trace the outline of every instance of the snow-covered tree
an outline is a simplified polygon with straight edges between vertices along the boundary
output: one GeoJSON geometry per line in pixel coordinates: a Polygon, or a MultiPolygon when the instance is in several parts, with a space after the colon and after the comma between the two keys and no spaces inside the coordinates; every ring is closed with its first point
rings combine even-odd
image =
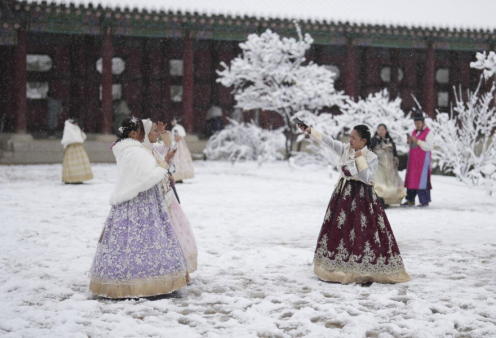
{"type": "Polygon", "coordinates": [[[436,136],[436,148],[433,152],[433,158],[443,170],[453,173],[463,182],[470,186],[483,186],[490,191],[496,187],[496,139],[494,132],[496,128],[496,111],[493,104],[496,92],[494,85],[491,90],[484,94],[480,94],[481,82],[475,92],[468,92],[468,100],[464,102],[461,90],[455,92],[456,103],[449,113],[438,113],[436,122],[431,120],[430,124],[436,136]]]}
{"type": "Polygon", "coordinates": [[[255,160],[260,163],[278,160],[282,160],[284,157],[283,153],[285,145],[285,138],[282,129],[270,130],[264,129],[258,126],[254,122],[246,123],[239,123],[233,120],[228,120],[231,122],[224,129],[213,135],[208,141],[204,153],[207,159],[212,160],[228,160],[234,162],[241,160],[255,160]]]}
{"type": "Polygon", "coordinates": [[[406,134],[414,128],[410,115],[405,113],[401,108],[402,99],[398,97],[392,101],[386,88],[384,90],[371,94],[366,99],[360,99],[358,102],[350,101],[347,109],[343,110],[342,114],[335,116],[337,127],[333,136],[348,133],[353,126],[361,124],[367,125],[370,129],[373,136],[379,124],[385,124],[391,137],[393,138],[399,151],[407,152],[408,148],[406,134]]]}
{"type": "Polygon", "coordinates": [[[341,92],[337,92],[334,87],[333,73],[323,66],[313,63],[305,64],[305,54],[311,47],[313,40],[309,34],[302,35],[300,27],[296,24],[299,39],[289,38],[281,38],[278,34],[268,30],[260,35],[254,34],[249,35],[247,41],[240,44],[242,52],[239,56],[232,60],[230,67],[224,63],[220,63],[224,69],[217,72],[220,77],[216,80],[226,87],[232,87],[237,107],[247,110],[259,109],[274,111],[281,115],[285,123],[286,145],[286,154],[289,156],[295,136],[291,118],[296,112],[304,110],[317,111],[324,107],[343,106],[347,97],[341,92]]]}
{"type": "MultiPolygon", "coordinates": [[[[299,118],[312,127],[327,135],[338,138],[348,134],[355,125],[364,124],[369,127],[373,136],[378,125],[382,123],[386,125],[390,135],[394,140],[399,151],[404,152],[408,152],[408,146],[406,142],[406,133],[412,132],[413,126],[411,118],[401,108],[401,99],[390,100],[388,91],[386,89],[370,95],[365,99],[360,99],[357,103],[352,100],[348,100],[347,104],[341,111],[341,115],[334,115],[326,113],[316,114],[309,111],[304,111],[298,112],[295,116],[299,118]]],[[[325,165],[337,165],[338,157],[329,150],[329,148],[321,146],[312,139],[305,138],[304,135],[299,135],[296,142],[300,142],[306,139],[309,143],[307,148],[314,156],[311,162],[319,162],[325,165]]],[[[306,155],[304,160],[309,160],[306,155]]]]}
{"type": "Polygon", "coordinates": [[[496,73],[496,53],[492,51],[488,54],[485,52],[481,53],[477,53],[476,56],[477,61],[471,63],[470,65],[472,68],[484,70],[484,75],[486,79],[490,78],[492,76],[496,73]]]}

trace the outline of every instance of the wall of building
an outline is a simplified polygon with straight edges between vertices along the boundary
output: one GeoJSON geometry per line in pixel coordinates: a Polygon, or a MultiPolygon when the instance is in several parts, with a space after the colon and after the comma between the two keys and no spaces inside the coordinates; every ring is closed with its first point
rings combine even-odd
{"type": "MultiPolygon", "coordinates": [[[[193,95],[193,131],[200,135],[205,133],[205,115],[212,103],[218,103],[227,115],[232,111],[234,103],[230,89],[216,83],[216,70],[220,69],[220,62],[229,63],[240,51],[237,41],[193,40],[193,92],[185,92],[184,65],[182,71],[176,65],[185,59],[185,39],[143,38],[113,36],[112,41],[113,57],[122,59],[125,63],[124,72],[113,75],[113,84],[121,86],[122,99],[126,100],[132,113],[138,117],[150,117],[155,120],[169,121],[174,117],[182,117],[184,112],[184,101],[187,95],[193,95]],[[183,96],[178,94],[183,88],[183,96]]],[[[61,133],[64,119],[77,116],[85,130],[91,133],[101,132],[102,126],[102,106],[100,98],[101,75],[96,66],[98,59],[102,57],[102,36],[70,35],[28,32],[27,37],[27,55],[48,55],[52,61],[52,67],[47,71],[27,71],[27,82],[47,82],[54,98],[62,100],[63,106],[59,127],[61,133]]],[[[335,89],[347,91],[351,88],[347,80],[351,72],[355,73],[352,87],[361,98],[387,87],[393,97],[399,96],[403,101],[402,107],[407,111],[415,106],[412,94],[423,104],[427,98],[426,88],[426,49],[401,49],[353,46],[355,61],[350,69],[350,48],[344,46],[320,45],[315,44],[309,52],[308,60],[338,68],[339,74],[335,81],[335,89]],[[389,67],[389,78],[382,73],[389,67]]],[[[435,50],[434,89],[435,107],[441,110],[448,110],[447,106],[439,106],[438,94],[448,96],[448,102],[453,102],[452,86],[460,85],[465,89],[477,87],[480,72],[469,68],[469,62],[474,59],[475,52],[435,50]],[[437,81],[438,70],[448,72],[447,81],[437,81]]],[[[15,46],[0,46],[0,116],[4,115],[4,131],[16,131],[15,72],[15,46]]],[[[47,104],[45,99],[27,99],[27,132],[37,137],[46,137],[47,104]]],[[[282,122],[277,114],[262,111],[260,117],[262,126],[275,127],[282,122]]],[[[248,114],[247,119],[253,118],[254,114],[248,114]]]]}

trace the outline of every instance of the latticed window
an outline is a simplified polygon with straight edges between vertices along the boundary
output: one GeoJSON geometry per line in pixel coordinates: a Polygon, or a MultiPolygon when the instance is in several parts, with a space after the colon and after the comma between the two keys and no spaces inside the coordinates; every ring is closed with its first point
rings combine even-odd
{"type": "Polygon", "coordinates": [[[45,72],[50,71],[53,65],[51,57],[47,55],[29,54],[28,53],[26,57],[27,65],[27,71],[30,72],[45,72]]]}
{"type": "Polygon", "coordinates": [[[338,66],[334,65],[324,65],[325,68],[330,71],[334,73],[333,78],[335,80],[337,80],[340,76],[340,68],[338,66]]]}
{"type": "Polygon", "coordinates": [[[179,59],[171,59],[170,62],[170,75],[173,76],[183,77],[184,64],[183,60],[179,59]]]}
{"type": "MultiPolygon", "coordinates": [[[[392,82],[391,81],[391,67],[383,67],[382,69],[381,67],[380,74],[381,80],[386,83],[392,82]]],[[[404,73],[403,69],[399,68],[398,69],[398,82],[400,82],[402,81],[404,77],[404,73]]]]}
{"type": "Polygon", "coordinates": [[[448,68],[439,68],[441,69],[437,69],[435,76],[436,82],[440,84],[449,84],[449,77],[450,73],[448,68]]]}
{"type": "Polygon", "coordinates": [[[47,98],[47,94],[49,90],[49,84],[50,83],[46,82],[29,81],[26,85],[26,98],[34,100],[39,99],[45,99],[47,98]]]}
{"type": "Polygon", "coordinates": [[[437,95],[437,106],[440,107],[444,108],[449,107],[449,93],[446,91],[439,91],[437,95]]]}
{"type": "MultiPolygon", "coordinates": [[[[122,98],[122,84],[112,84],[112,100],[118,100],[122,98]]],[[[102,87],[100,84],[99,89],[99,99],[102,100],[102,87]]]]}
{"type": "MultiPolygon", "coordinates": [[[[112,58],[112,74],[117,75],[119,75],[123,73],[126,67],[125,61],[121,58],[119,57],[116,57],[112,58]]],[[[102,73],[102,62],[103,62],[102,58],[99,58],[96,63],[96,68],[99,73],[102,73]]]]}

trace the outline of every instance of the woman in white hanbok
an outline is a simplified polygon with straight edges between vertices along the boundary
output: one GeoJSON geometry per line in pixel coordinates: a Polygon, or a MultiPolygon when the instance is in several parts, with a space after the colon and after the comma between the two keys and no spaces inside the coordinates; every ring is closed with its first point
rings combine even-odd
{"type": "Polygon", "coordinates": [[[397,155],[396,146],[389,134],[387,128],[384,124],[380,124],[374,136],[371,141],[371,148],[378,158],[378,167],[374,177],[374,187],[377,194],[385,206],[386,207],[391,204],[400,204],[402,200],[406,195],[404,183],[398,173],[397,169],[399,161],[397,155]]]}
{"type": "Polygon", "coordinates": [[[191,154],[185,140],[186,135],[186,131],[182,125],[178,124],[176,119],[172,119],[171,124],[173,127],[171,131],[172,142],[173,146],[177,146],[177,153],[173,161],[176,168],[175,173],[172,174],[176,182],[181,182],[186,179],[194,178],[194,171],[192,159],[191,154]]]}
{"type": "Polygon", "coordinates": [[[67,184],[78,184],[84,181],[93,179],[93,174],[88,156],[83,146],[83,144],[86,139],[86,135],[80,128],[75,119],[70,119],[65,122],[63,136],[61,142],[65,150],[63,162],[62,181],[67,184]]]}

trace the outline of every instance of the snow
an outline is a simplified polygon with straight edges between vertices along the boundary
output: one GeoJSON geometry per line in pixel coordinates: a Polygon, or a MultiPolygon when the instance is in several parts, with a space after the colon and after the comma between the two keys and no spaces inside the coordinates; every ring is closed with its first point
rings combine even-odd
{"type": "MultiPolygon", "coordinates": [[[[150,0],[146,1],[132,0],[52,0],[48,3],[65,4],[73,3],[77,5],[100,4],[104,7],[113,8],[117,7],[144,10],[149,10],[196,13],[212,16],[218,15],[231,16],[248,16],[269,19],[284,19],[309,20],[315,22],[348,22],[352,24],[399,26],[445,29],[478,30],[480,29],[494,31],[496,27],[496,21],[494,15],[496,4],[493,0],[476,0],[472,1],[460,0],[419,0],[415,1],[405,0],[356,0],[352,1],[334,0],[311,0],[307,1],[295,0],[205,0],[150,0]]],[[[27,0],[28,3],[41,3],[41,0],[27,0]]]]}
{"type": "Polygon", "coordinates": [[[0,336],[6,337],[332,337],[495,337],[496,332],[496,198],[488,198],[483,191],[470,189],[452,177],[433,176],[433,202],[430,208],[389,208],[387,212],[407,268],[414,280],[405,284],[360,286],[331,284],[318,281],[312,270],[313,252],[320,227],[337,175],[322,169],[293,169],[285,162],[268,163],[259,168],[257,163],[195,162],[196,178],[178,186],[183,207],[193,226],[199,247],[199,270],[193,274],[191,286],[167,296],[149,299],[115,301],[92,298],[88,291],[88,273],[102,227],[110,208],[108,200],[115,183],[115,164],[93,164],[95,179],[84,185],[63,185],[60,181],[61,165],[18,166],[0,166],[0,303],[0,336]]]}

